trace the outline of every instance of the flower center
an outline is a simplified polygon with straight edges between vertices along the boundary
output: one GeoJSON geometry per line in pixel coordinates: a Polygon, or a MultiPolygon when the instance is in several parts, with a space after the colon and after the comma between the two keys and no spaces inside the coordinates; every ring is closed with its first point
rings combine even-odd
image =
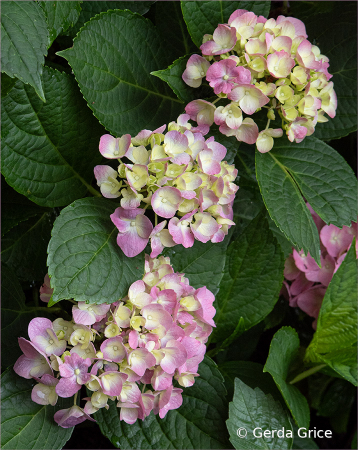
{"type": "Polygon", "coordinates": [[[67,330],[68,328],[69,327],[65,326],[64,325],[63,330],[67,330]]]}
{"type": "Polygon", "coordinates": [[[167,199],[163,198],[162,198],[161,202],[164,203],[168,202],[167,201],[167,199]]]}
{"type": "Polygon", "coordinates": [[[274,70],[277,71],[279,70],[279,68],[276,64],[276,66],[274,66],[274,70]]]}
{"type": "Polygon", "coordinates": [[[78,375],[80,374],[80,369],[77,368],[74,372],[77,376],[78,375]]]}
{"type": "Polygon", "coordinates": [[[249,91],[245,91],[245,95],[247,96],[251,94],[250,93],[249,91]]]}
{"type": "Polygon", "coordinates": [[[282,97],[285,95],[284,92],[281,92],[280,95],[282,97]]]}
{"type": "Polygon", "coordinates": [[[114,351],[117,351],[118,349],[117,345],[116,347],[115,345],[113,348],[114,351]]]}
{"type": "Polygon", "coordinates": [[[204,70],[203,72],[202,70],[200,73],[201,76],[204,76],[205,74],[204,70]]]}
{"type": "Polygon", "coordinates": [[[131,221],[131,224],[130,222],[131,227],[134,227],[135,225],[135,221],[131,221]]]}
{"type": "Polygon", "coordinates": [[[223,79],[226,80],[230,77],[228,75],[224,75],[223,79]]]}
{"type": "Polygon", "coordinates": [[[232,115],[230,114],[232,114],[232,110],[230,109],[228,112],[228,114],[232,115]]]}
{"type": "Polygon", "coordinates": [[[139,176],[137,175],[135,175],[134,178],[137,182],[139,180],[139,176]]]}
{"type": "Polygon", "coordinates": [[[119,151],[115,150],[117,151],[114,151],[113,153],[115,156],[119,154],[119,151]]]}
{"type": "Polygon", "coordinates": [[[51,345],[54,343],[53,339],[50,339],[49,342],[50,346],[51,345]]]}
{"type": "Polygon", "coordinates": [[[327,269],[331,268],[330,267],[329,264],[326,264],[325,267],[327,269]]]}
{"type": "Polygon", "coordinates": [[[147,318],[150,320],[152,320],[153,317],[150,315],[149,314],[147,318]]]}

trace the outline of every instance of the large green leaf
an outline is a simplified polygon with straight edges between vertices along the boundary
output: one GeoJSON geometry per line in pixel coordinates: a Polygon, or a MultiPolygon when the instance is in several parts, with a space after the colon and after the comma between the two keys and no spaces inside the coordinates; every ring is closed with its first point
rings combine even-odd
{"type": "Polygon", "coordinates": [[[222,377],[215,363],[207,356],[199,366],[200,377],[197,377],[194,386],[183,389],[183,404],[179,409],[169,411],[163,420],[151,413],[144,421],[138,420],[133,426],[119,420],[119,410],[114,402],[110,402],[109,410],[101,409],[94,415],[104,435],[108,437],[117,448],[150,449],[217,449],[230,448],[225,422],[227,415],[227,403],[225,398],[226,392],[222,377]]]}
{"type": "Polygon", "coordinates": [[[277,225],[296,247],[310,253],[319,262],[320,245],[318,232],[311,215],[305,203],[304,198],[310,203],[313,208],[326,223],[331,223],[337,226],[349,225],[357,216],[357,181],[352,170],[341,156],[333,149],[323,142],[313,137],[309,137],[299,144],[291,143],[285,138],[276,141],[275,146],[272,151],[264,154],[256,151],[256,173],[263,199],[271,217],[277,225]]]}
{"type": "Polygon", "coordinates": [[[136,135],[141,129],[154,129],[163,124],[175,119],[182,112],[183,108],[181,101],[174,97],[169,88],[157,78],[150,75],[150,72],[166,67],[170,61],[170,54],[161,39],[159,34],[150,21],[128,11],[122,11],[116,10],[101,14],[95,17],[82,28],[75,39],[73,47],[57,54],[66,58],[73,70],[84,97],[97,118],[111,133],[118,135],[127,133],[136,135]]]}
{"type": "Polygon", "coordinates": [[[158,1],[155,6],[155,23],[163,38],[168,48],[170,48],[170,52],[172,60],[176,59],[184,55],[197,51],[195,44],[192,42],[184,21],[181,9],[180,1],[158,1]]]}
{"type": "Polygon", "coordinates": [[[241,235],[232,242],[228,249],[224,272],[215,304],[217,311],[215,318],[216,328],[213,334],[213,342],[219,342],[230,336],[235,330],[240,319],[243,318],[243,330],[247,330],[262,320],[273,308],[277,300],[282,285],[284,261],[282,252],[270,230],[265,215],[261,213],[249,223],[241,235]]]}
{"type": "Polygon", "coordinates": [[[11,90],[14,86],[17,80],[16,78],[12,78],[10,77],[5,73],[1,73],[1,98],[4,98],[11,90]]]}
{"type": "Polygon", "coordinates": [[[103,0],[99,1],[88,1],[84,0],[81,6],[81,12],[77,22],[74,27],[70,29],[68,33],[71,37],[75,37],[75,36],[83,25],[96,15],[102,12],[105,12],[109,10],[120,9],[122,10],[127,9],[133,12],[140,14],[145,14],[150,8],[154,1],[149,0],[141,1],[136,0],[130,1],[131,0],[119,1],[113,0],[107,1],[103,0]]]}
{"type": "Polygon", "coordinates": [[[227,421],[227,425],[230,435],[230,440],[236,449],[245,449],[249,450],[256,449],[291,449],[293,438],[292,426],[286,413],[283,409],[279,402],[274,400],[270,394],[266,395],[258,388],[252,389],[237,377],[235,380],[235,392],[233,400],[229,405],[229,418],[227,421]],[[273,430],[280,430],[284,428],[284,436],[280,437],[275,433],[271,434],[273,430]],[[263,435],[267,429],[269,437],[263,435]]]}
{"type": "Polygon", "coordinates": [[[57,0],[53,1],[40,1],[39,3],[43,10],[46,16],[49,32],[49,43],[48,45],[49,47],[59,34],[66,31],[76,23],[79,17],[81,9],[81,5],[82,1],[71,1],[63,0],[59,1],[57,0]]]}
{"type": "Polygon", "coordinates": [[[245,9],[253,12],[258,15],[268,16],[270,9],[271,1],[181,1],[181,3],[184,19],[193,42],[199,47],[202,45],[202,41],[204,34],[212,34],[219,24],[227,23],[230,16],[236,9],[245,9]]]}
{"type": "Polygon", "coordinates": [[[56,219],[48,249],[48,263],[51,285],[54,290],[52,299],[54,303],[64,299],[69,299],[73,298],[77,301],[86,301],[92,303],[111,303],[127,295],[129,286],[135,281],[142,278],[144,270],[144,262],[143,253],[133,258],[126,257],[116,243],[118,231],[111,221],[110,216],[114,211],[116,205],[107,199],[86,198],[76,201],[61,211],[60,216],[56,219]]]}
{"type": "Polygon", "coordinates": [[[2,340],[2,354],[1,363],[5,368],[15,363],[16,359],[21,356],[22,352],[18,344],[17,337],[23,337],[28,338],[27,331],[30,320],[37,316],[49,317],[50,313],[47,307],[27,307],[25,304],[25,297],[20,284],[13,270],[2,264],[1,270],[2,280],[1,292],[2,296],[1,312],[2,318],[2,326],[1,330],[2,340]]]}
{"type": "Polygon", "coordinates": [[[67,399],[59,398],[57,405],[54,407],[50,405],[45,406],[37,404],[31,400],[31,392],[33,387],[36,383],[32,380],[22,378],[15,374],[11,366],[1,375],[1,445],[2,449],[17,450],[23,450],[62,449],[64,445],[72,434],[73,428],[60,428],[53,418],[54,414],[57,410],[71,407],[72,399],[67,399]]]}
{"type": "Polygon", "coordinates": [[[2,172],[8,183],[16,190],[41,206],[63,206],[85,195],[88,189],[94,190],[89,184],[93,177],[93,167],[102,159],[98,149],[99,138],[104,131],[86,105],[72,76],[45,67],[43,79],[47,102],[43,104],[30,88],[18,81],[2,102],[2,172]]]}
{"type": "Polygon", "coordinates": [[[304,21],[308,35],[308,39],[320,48],[321,52],[329,58],[330,66],[328,70],[334,77],[329,81],[333,81],[338,100],[337,116],[325,123],[317,124],[314,135],[318,138],[324,140],[337,139],[357,130],[357,10],[357,3],[352,1],[338,2],[323,2],[290,2],[290,11],[292,15],[304,21]]]}
{"type": "Polygon", "coordinates": [[[45,212],[37,214],[27,220],[21,222],[17,225],[9,230],[2,238],[1,258],[3,262],[7,264],[21,280],[26,280],[31,282],[43,280],[47,270],[46,259],[46,252],[48,243],[50,239],[53,222],[55,218],[54,212],[45,212]]]}
{"type": "Polygon", "coordinates": [[[326,363],[346,379],[356,385],[357,383],[357,265],[354,244],[353,243],[347,255],[339,268],[333,277],[331,282],[328,287],[322,303],[317,323],[317,329],[313,339],[306,352],[306,359],[313,361],[322,361],[326,363]]]}
{"type": "Polygon", "coordinates": [[[213,243],[209,242],[205,244],[195,240],[193,248],[187,249],[180,245],[171,248],[164,251],[165,256],[169,256],[172,264],[176,272],[184,273],[189,280],[191,285],[195,288],[205,286],[216,295],[219,289],[220,281],[223,275],[223,269],[225,264],[226,250],[229,240],[227,236],[221,243],[213,243]]]}
{"type": "Polygon", "coordinates": [[[32,86],[42,101],[45,101],[45,95],[41,78],[42,71],[44,63],[44,57],[47,53],[48,35],[49,37],[45,16],[37,2],[29,1],[3,1],[1,9],[1,70],[6,73],[11,77],[16,77],[25,83],[32,86]]]}
{"type": "Polygon", "coordinates": [[[296,386],[289,384],[286,380],[291,365],[297,355],[300,343],[298,335],[296,331],[290,327],[283,327],[276,332],[271,342],[269,354],[264,368],[264,372],[269,372],[272,376],[277,386],[281,392],[286,403],[291,412],[296,424],[301,427],[309,428],[310,416],[309,406],[306,399],[296,386]]]}

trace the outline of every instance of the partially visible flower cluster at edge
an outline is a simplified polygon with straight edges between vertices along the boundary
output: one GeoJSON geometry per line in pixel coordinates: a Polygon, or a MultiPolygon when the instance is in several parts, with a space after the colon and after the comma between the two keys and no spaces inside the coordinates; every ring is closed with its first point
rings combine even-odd
{"type": "MultiPolygon", "coordinates": [[[[14,365],[15,372],[22,377],[36,380],[37,384],[33,387],[31,397],[34,402],[43,405],[55,405],[59,397],[69,398],[74,396],[74,406],[55,412],[54,420],[64,428],[71,427],[87,419],[94,420],[90,415],[102,408],[108,409],[108,399],[115,400],[120,412],[120,419],[130,424],[148,416],[151,411],[163,418],[168,411],[180,407],[182,403],[182,389],[173,386],[174,379],[183,387],[193,386],[199,365],[207,349],[205,345],[214,325],[213,318],[216,312],[213,306],[214,296],[206,287],[194,289],[183,274],[175,273],[168,258],[152,259],[146,256],[144,278],[131,284],[127,296],[112,304],[89,304],[79,301],[72,309],[72,320],[39,318],[32,319],[28,327],[29,341],[20,336],[19,344],[23,353],[14,365]],[[93,395],[82,399],[86,402],[83,408],[77,405],[77,395],[84,384],[93,395]]],[[[47,275],[39,297],[44,301],[48,301],[52,292],[47,275]]]]}
{"type": "MultiPolygon", "coordinates": [[[[326,225],[313,209],[308,205],[320,235],[321,253],[321,269],[309,253],[306,256],[303,251],[298,251],[294,249],[285,262],[284,275],[285,279],[282,293],[289,301],[290,307],[298,307],[307,314],[315,319],[312,324],[313,328],[316,329],[317,321],[318,316],[327,287],[335,273],[344,259],[352,243],[353,237],[358,237],[358,232],[357,223],[352,223],[351,227],[344,226],[340,229],[334,225],[326,225]]],[[[357,258],[358,256],[358,247],[356,242],[357,258]]]]}
{"type": "Polygon", "coordinates": [[[263,153],[270,151],[274,144],[273,138],[282,136],[284,129],[291,142],[301,142],[305,137],[313,134],[317,123],[329,121],[325,114],[334,119],[337,106],[337,99],[328,69],[330,60],[320,53],[320,49],[308,41],[304,23],[295,18],[280,16],[276,19],[267,19],[245,10],[238,9],[231,14],[227,24],[219,24],[212,35],[204,35],[202,44],[200,48],[203,56],[192,55],[182,76],[185,83],[195,88],[200,86],[204,77],[219,98],[212,103],[202,100],[191,101],[186,107],[186,112],[200,125],[211,125],[215,122],[220,128],[220,132],[228,136],[235,136],[237,140],[250,144],[256,143],[257,149],[263,153]],[[262,108],[266,108],[268,121],[265,129],[259,132],[257,125],[251,117],[244,118],[243,113],[250,116],[262,108]],[[277,114],[281,118],[282,128],[273,129],[269,127],[270,121],[275,119],[277,114]],[[221,99],[228,99],[231,103],[216,107],[215,103],[221,99]]]}
{"type": "Polygon", "coordinates": [[[127,257],[133,257],[142,252],[150,239],[152,249],[151,258],[157,257],[165,247],[170,247],[180,244],[187,248],[193,246],[195,238],[204,243],[210,241],[214,243],[221,242],[234,222],[232,205],[238,186],[233,183],[237,175],[235,167],[224,160],[227,150],[212,137],[205,140],[204,136],[209,130],[208,124],[194,127],[188,122],[190,115],[184,114],[178,117],[177,122],[171,122],[168,126],[169,131],[164,134],[165,125],[154,131],[143,130],[133,138],[128,134],[116,139],[108,134],[101,136],[99,150],[106,159],[119,160],[118,171],[107,165],[95,166],[94,173],[103,196],[109,198],[120,198],[120,205],[111,216],[112,221],[118,229],[117,243],[127,257]],[[155,227],[145,213],[148,207],[155,212],[155,227]],[[157,223],[159,218],[170,219],[166,229],[167,219],[157,223]]]}

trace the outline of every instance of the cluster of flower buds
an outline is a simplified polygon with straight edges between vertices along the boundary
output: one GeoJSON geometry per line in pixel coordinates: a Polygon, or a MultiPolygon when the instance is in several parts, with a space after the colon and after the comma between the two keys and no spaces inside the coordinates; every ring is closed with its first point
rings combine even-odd
{"type": "MultiPolygon", "coordinates": [[[[334,225],[326,225],[313,209],[308,205],[320,235],[321,251],[321,269],[309,253],[306,256],[303,251],[298,252],[294,248],[292,254],[286,259],[284,273],[285,278],[283,292],[288,300],[291,307],[298,307],[306,313],[315,319],[312,325],[315,330],[319,312],[327,287],[335,273],[344,259],[351,245],[354,236],[358,237],[357,223],[352,223],[351,227],[344,226],[340,229],[334,225]]],[[[358,246],[357,248],[357,258],[358,256],[358,246]]]]}
{"type": "Polygon", "coordinates": [[[203,56],[192,55],[182,76],[185,83],[192,87],[199,87],[205,77],[219,98],[213,103],[201,100],[195,100],[187,105],[186,112],[200,125],[211,125],[215,122],[220,128],[220,132],[228,136],[235,136],[237,140],[256,145],[258,150],[263,153],[268,152],[274,146],[273,138],[282,136],[284,129],[291,142],[301,142],[305,137],[313,134],[316,123],[329,121],[324,115],[334,118],[337,105],[337,98],[328,71],[328,58],[320,53],[320,49],[308,41],[304,23],[295,18],[280,16],[275,20],[257,16],[252,12],[238,9],[230,17],[227,24],[219,24],[212,35],[204,35],[201,50],[203,56]],[[243,113],[250,115],[264,107],[268,109],[267,114],[268,121],[265,129],[260,131],[252,118],[243,118],[243,113]],[[276,113],[281,117],[282,128],[273,129],[269,127],[270,121],[276,119],[276,113]],[[213,104],[222,98],[230,100],[228,104],[217,107],[213,104]]]}
{"type": "Polygon", "coordinates": [[[233,183],[237,175],[235,167],[224,160],[227,150],[212,137],[205,140],[204,136],[209,130],[208,125],[193,127],[188,121],[190,116],[184,113],[175,122],[171,122],[168,126],[169,131],[163,135],[166,125],[154,131],[143,130],[133,138],[128,134],[115,138],[107,134],[101,137],[99,148],[101,153],[105,158],[119,161],[118,171],[107,165],[99,165],[95,167],[94,172],[103,197],[112,198],[121,197],[120,205],[110,217],[119,231],[117,242],[126,256],[133,257],[142,252],[151,239],[152,258],[157,257],[164,248],[180,244],[187,248],[193,246],[195,239],[204,242],[221,242],[234,222],[232,205],[238,186],[233,183]],[[155,227],[145,214],[146,210],[150,206],[155,214],[155,227]],[[169,219],[168,228],[166,219],[157,224],[157,217],[169,219]]]}
{"type": "MultiPolygon", "coordinates": [[[[19,345],[24,354],[15,363],[14,370],[20,376],[38,381],[32,391],[32,400],[40,405],[56,404],[58,397],[68,398],[74,396],[74,407],[56,412],[54,420],[64,428],[71,427],[87,419],[94,420],[89,415],[104,407],[108,409],[108,399],[115,400],[120,410],[120,419],[130,424],[148,416],[151,411],[163,418],[169,410],[178,408],[182,403],[182,389],[173,386],[174,379],[183,387],[193,386],[198,373],[198,365],[203,360],[206,350],[205,344],[214,326],[215,309],[213,305],[214,295],[205,287],[194,289],[183,274],[175,273],[168,258],[152,259],[146,256],[144,278],[131,284],[127,296],[112,304],[88,304],[80,301],[72,309],[72,321],[67,321],[61,318],[52,321],[46,318],[36,318],[31,321],[28,328],[29,340],[19,337],[19,345]],[[76,404],[78,392],[84,384],[93,394],[83,399],[86,403],[83,409],[76,404]]],[[[46,302],[47,286],[48,276],[41,294],[46,302]]]]}

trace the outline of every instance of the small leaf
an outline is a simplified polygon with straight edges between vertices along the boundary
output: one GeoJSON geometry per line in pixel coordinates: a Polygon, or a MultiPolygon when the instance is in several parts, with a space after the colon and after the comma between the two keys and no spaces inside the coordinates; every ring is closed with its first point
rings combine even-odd
{"type": "Polygon", "coordinates": [[[116,206],[113,202],[102,198],[87,198],[76,201],[62,210],[60,216],[56,219],[48,249],[48,263],[51,286],[55,289],[52,298],[54,304],[63,299],[69,299],[73,298],[77,301],[86,301],[90,303],[112,303],[127,295],[128,289],[133,282],[142,278],[144,270],[144,262],[143,253],[133,258],[127,258],[118,246],[116,242],[118,231],[111,221],[110,217],[116,206]]]}
{"type": "Polygon", "coordinates": [[[98,120],[112,133],[117,136],[127,133],[135,135],[142,129],[154,129],[175,119],[182,112],[183,108],[181,101],[174,97],[169,88],[158,79],[149,74],[154,71],[168,66],[169,54],[157,31],[151,22],[137,14],[126,11],[115,10],[103,13],[95,17],[82,28],[75,39],[72,47],[57,54],[66,58],[72,68],[84,97],[98,120]]]}
{"type": "Polygon", "coordinates": [[[218,25],[227,23],[230,16],[236,9],[245,9],[253,12],[258,15],[268,16],[270,9],[271,1],[181,1],[183,16],[193,41],[199,48],[202,44],[202,41],[204,34],[212,34],[218,25]]]}
{"type": "Polygon", "coordinates": [[[285,138],[276,141],[274,149],[265,154],[256,151],[256,173],[263,199],[272,219],[293,244],[293,245],[314,257],[316,261],[320,261],[319,255],[320,247],[318,232],[303,197],[310,203],[312,207],[327,224],[331,223],[339,227],[345,225],[350,226],[352,220],[356,220],[357,214],[357,181],[352,170],[341,156],[328,145],[313,137],[309,137],[299,144],[291,143],[285,138]]]}
{"type": "Polygon", "coordinates": [[[98,14],[110,10],[120,9],[121,10],[127,9],[131,11],[142,15],[146,13],[150,8],[154,1],[147,0],[143,1],[137,0],[129,1],[131,0],[120,1],[112,0],[108,1],[103,0],[99,1],[83,1],[81,7],[81,12],[78,20],[73,28],[69,30],[68,34],[73,38],[84,25],[87,22],[93,17],[98,14]]]}
{"type": "Polygon", "coordinates": [[[43,74],[44,88],[48,103],[41,103],[31,89],[19,81],[5,98],[2,105],[2,172],[8,184],[37,204],[43,206],[63,206],[85,195],[88,189],[95,191],[89,184],[93,177],[93,167],[102,160],[98,148],[99,140],[103,130],[86,106],[73,77],[46,67],[43,74]]]}
{"type": "Polygon", "coordinates": [[[1,407],[1,448],[11,450],[17,449],[30,450],[61,449],[71,436],[73,428],[62,428],[54,421],[53,417],[56,411],[62,409],[70,407],[73,400],[60,398],[54,407],[50,405],[44,406],[33,402],[31,398],[31,392],[33,387],[36,383],[32,380],[21,378],[10,367],[2,374],[1,381],[2,398],[1,407]]]}
{"type": "Polygon", "coordinates": [[[208,242],[204,244],[196,240],[193,247],[189,249],[184,248],[181,244],[169,249],[165,249],[164,255],[169,256],[175,272],[185,273],[185,276],[190,280],[190,285],[196,288],[205,286],[216,295],[223,274],[223,270],[225,263],[226,249],[229,242],[228,236],[220,243],[214,243],[208,242]]]}
{"type": "Polygon", "coordinates": [[[230,448],[225,423],[227,416],[227,403],[225,398],[226,392],[223,382],[223,378],[214,362],[206,356],[204,360],[199,366],[200,377],[197,377],[194,385],[188,388],[183,389],[183,404],[179,409],[169,411],[163,420],[152,413],[143,421],[139,420],[133,425],[129,425],[119,419],[120,409],[116,407],[116,402],[109,402],[110,406],[109,410],[100,409],[94,416],[100,427],[103,434],[111,440],[112,444],[119,448],[148,449],[217,449],[230,448]]]}
{"type": "Polygon", "coordinates": [[[214,318],[217,327],[213,333],[213,342],[220,342],[229,336],[235,329],[241,316],[244,320],[244,329],[246,330],[263,320],[266,315],[270,313],[278,299],[279,292],[281,288],[283,279],[284,258],[275,238],[269,228],[263,212],[250,222],[241,235],[232,242],[228,249],[224,273],[220,285],[220,289],[215,302],[217,312],[214,318]]]}
{"type": "Polygon", "coordinates": [[[2,3],[1,14],[1,70],[9,75],[11,78],[16,77],[26,84],[30,84],[34,89],[42,101],[45,101],[45,96],[41,76],[44,63],[44,57],[47,53],[48,35],[48,31],[45,16],[37,2],[29,1],[6,1],[2,3]]]}
{"type": "Polygon", "coordinates": [[[230,440],[236,449],[245,449],[249,450],[256,449],[290,449],[292,446],[293,436],[292,427],[286,412],[283,409],[279,402],[274,400],[270,394],[266,395],[258,388],[252,389],[237,377],[235,380],[235,391],[233,400],[229,405],[229,418],[227,421],[227,425],[230,435],[230,440]],[[267,430],[272,434],[272,430],[280,430],[284,428],[284,436],[279,438],[276,432],[271,437],[267,437],[262,434],[267,430]]]}
{"type": "Polygon", "coordinates": [[[11,90],[14,86],[17,80],[16,78],[12,78],[10,77],[5,73],[1,73],[1,97],[4,98],[11,90]]]}
{"type": "Polygon", "coordinates": [[[269,372],[272,376],[277,386],[281,392],[286,403],[291,412],[296,424],[300,427],[309,428],[310,418],[310,410],[306,399],[296,386],[290,384],[286,381],[289,369],[292,363],[297,355],[300,343],[297,332],[290,327],[283,327],[276,332],[271,342],[269,354],[264,368],[264,372],[269,372]]]}
{"type": "Polygon", "coordinates": [[[171,65],[167,69],[155,71],[151,72],[151,74],[157,77],[166,82],[176,95],[178,99],[185,103],[188,103],[193,100],[205,98],[212,95],[213,90],[209,86],[205,85],[199,88],[192,88],[185,83],[182,78],[182,74],[186,68],[186,65],[189,57],[188,55],[178,59],[171,65]]]}
{"type": "Polygon", "coordinates": [[[314,362],[318,361],[325,362],[342,376],[353,384],[357,385],[357,334],[356,330],[357,318],[357,266],[354,241],[341,265],[333,277],[331,282],[328,287],[319,313],[316,332],[306,352],[306,358],[314,362]]]}
{"type": "Polygon", "coordinates": [[[49,32],[49,42],[48,47],[50,47],[53,42],[60,33],[66,31],[76,23],[79,17],[81,9],[81,1],[77,1],[57,0],[53,1],[40,1],[39,3],[43,10],[45,14],[47,21],[49,32]]]}
{"type": "Polygon", "coordinates": [[[314,136],[320,139],[327,140],[337,139],[357,130],[357,37],[357,7],[356,2],[344,2],[344,8],[340,2],[327,2],[324,9],[323,4],[316,2],[291,2],[290,9],[292,16],[301,19],[305,24],[309,40],[320,48],[321,53],[328,57],[330,66],[328,70],[333,76],[331,80],[334,84],[334,89],[337,95],[338,105],[335,119],[328,118],[328,122],[316,124],[314,136]]]}
{"type": "Polygon", "coordinates": [[[22,354],[17,338],[22,337],[28,338],[27,332],[29,322],[35,317],[40,316],[49,318],[50,314],[47,307],[43,307],[43,311],[39,312],[39,308],[33,307],[27,307],[25,304],[25,297],[20,284],[13,270],[12,270],[2,263],[1,271],[2,277],[2,302],[1,306],[2,324],[1,332],[2,338],[2,359],[1,363],[5,368],[15,363],[17,359],[22,354]]]}

